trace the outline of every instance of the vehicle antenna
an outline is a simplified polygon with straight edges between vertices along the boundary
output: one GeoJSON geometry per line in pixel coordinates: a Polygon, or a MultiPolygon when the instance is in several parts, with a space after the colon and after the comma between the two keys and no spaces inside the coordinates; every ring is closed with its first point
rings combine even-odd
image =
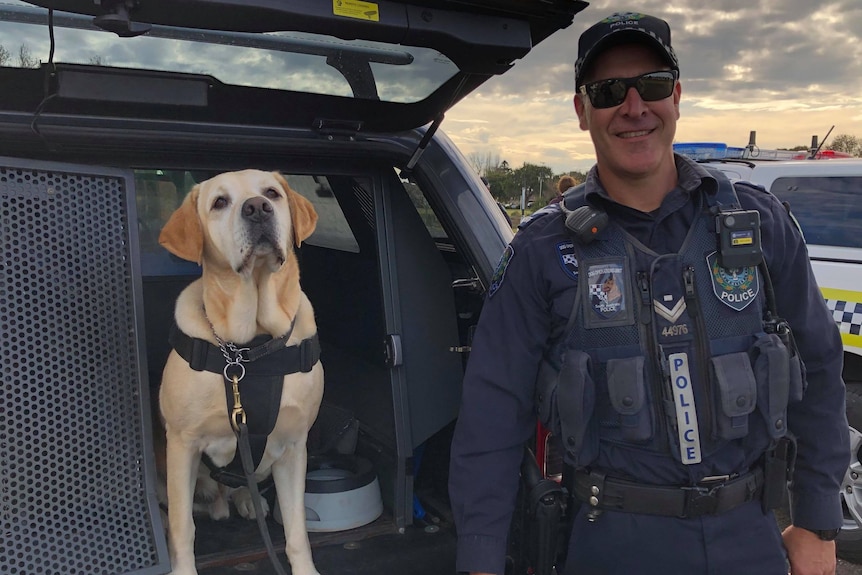
{"type": "Polygon", "coordinates": [[[819,145],[811,152],[809,159],[816,159],[816,157],[825,142],[828,138],[835,126],[833,125],[821,141],[819,145]]]}

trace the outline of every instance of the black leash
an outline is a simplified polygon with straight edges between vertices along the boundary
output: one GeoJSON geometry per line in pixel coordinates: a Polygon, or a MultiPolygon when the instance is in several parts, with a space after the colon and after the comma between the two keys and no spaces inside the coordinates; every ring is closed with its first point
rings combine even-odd
{"type": "Polygon", "coordinates": [[[274,549],[266,523],[261,503],[261,498],[254,475],[253,460],[248,439],[248,430],[245,423],[231,418],[237,436],[238,448],[255,512],[257,523],[265,544],[267,553],[273,566],[276,571],[277,575],[286,575],[274,549]]]}

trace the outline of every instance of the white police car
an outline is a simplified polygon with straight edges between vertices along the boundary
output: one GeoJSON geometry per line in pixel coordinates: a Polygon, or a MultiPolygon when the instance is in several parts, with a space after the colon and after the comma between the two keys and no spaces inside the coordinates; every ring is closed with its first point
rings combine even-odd
{"type": "Polygon", "coordinates": [[[756,158],[748,157],[743,148],[727,148],[725,154],[720,144],[676,144],[676,150],[691,156],[710,167],[720,169],[732,180],[748,181],[762,186],[789,205],[805,236],[811,263],[824,298],[840,330],[845,352],[843,373],[847,388],[847,414],[851,429],[851,446],[854,456],[842,487],[842,494],[845,507],[845,524],[837,541],[839,555],[848,560],[862,563],[862,465],[858,459],[862,450],[862,436],[857,430],[862,430],[862,159],[835,159],[835,154],[820,154],[819,159],[785,160],[780,158],[797,156],[801,154],[782,151],[764,151],[756,158]],[[723,156],[718,159],[706,159],[716,155],[723,156]],[[768,160],[763,157],[779,158],[775,160],[768,160]]]}

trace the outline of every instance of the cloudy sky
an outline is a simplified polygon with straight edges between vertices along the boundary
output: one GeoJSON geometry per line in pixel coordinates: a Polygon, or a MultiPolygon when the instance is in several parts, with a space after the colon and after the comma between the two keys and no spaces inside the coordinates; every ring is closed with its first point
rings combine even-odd
{"type": "Polygon", "coordinates": [[[676,142],[710,141],[745,147],[751,130],[755,130],[759,148],[784,148],[810,144],[813,134],[822,139],[834,124],[828,143],[838,133],[862,137],[862,0],[641,0],[634,4],[620,4],[616,1],[595,0],[566,29],[547,39],[504,75],[494,78],[456,105],[447,115],[441,127],[467,155],[496,158],[518,168],[525,162],[548,165],[555,173],[587,169],[595,161],[589,134],[580,130],[572,104],[573,68],[579,33],[614,11],[636,10],[664,18],[671,24],[672,42],[680,60],[682,92],[681,117],[677,127],[676,142]]]}
{"type": "MultiPolygon", "coordinates": [[[[839,133],[862,138],[862,0],[641,0],[634,4],[619,4],[617,0],[593,0],[568,28],[545,40],[511,70],[487,82],[449,111],[442,127],[469,158],[488,158],[517,167],[526,162],[549,166],[556,173],[589,169],[595,158],[589,135],[580,130],[573,107],[573,68],[579,34],[591,25],[615,11],[640,11],[664,18],[672,25],[672,40],[681,64],[682,102],[676,142],[724,142],[732,146],[746,146],[751,130],[757,133],[756,144],[764,149],[809,145],[814,134],[821,140],[834,125],[828,144],[839,133]]],[[[57,61],[143,67],[212,74],[229,83],[318,91],[336,94],[349,93],[348,83],[325,64],[325,57],[150,38],[117,39],[112,33],[57,29],[57,61]]],[[[408,92],[432,89],[452,74],[452,64],[432,50],[410,49],[416,60],[411,70],[420,65],[425,82],[417,82],[413,72],[401,78],[399,65],[375,69],[388,97],[399,101],[408,92]]],[[[24,46],[38,60],[46,61],[49,49],[45,27],[0,22],[0,43],[14,56],[24,46]]],[[[21,0],[0,0],[0,7],[9,2],[21,6],[21,0]]]]}

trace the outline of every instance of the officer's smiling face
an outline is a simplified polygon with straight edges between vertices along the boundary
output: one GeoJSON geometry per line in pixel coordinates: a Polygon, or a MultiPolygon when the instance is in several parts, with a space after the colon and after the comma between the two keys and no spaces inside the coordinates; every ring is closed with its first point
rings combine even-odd
{"type": "MultiPolygon", "coordinates": [[[[577,94],[574,99],[581,129],[588,130],[594,143],[600,175],[610,172],[617,178],[638,178],[674,168],[672,148],[679,111],[681,88],[677,82],[670,96],[658,101],[645,102],[633,87],[628,90],[625,99],[620,105],[608,108],[594,108],[586,95],[577,94]]],[[[668,66],[654,49],[642,44],[626,44],[609,48],[597,57],[586,77],[586,82],[615,78],[629,78],[660,70],[669,70],[668,66]]]]}

